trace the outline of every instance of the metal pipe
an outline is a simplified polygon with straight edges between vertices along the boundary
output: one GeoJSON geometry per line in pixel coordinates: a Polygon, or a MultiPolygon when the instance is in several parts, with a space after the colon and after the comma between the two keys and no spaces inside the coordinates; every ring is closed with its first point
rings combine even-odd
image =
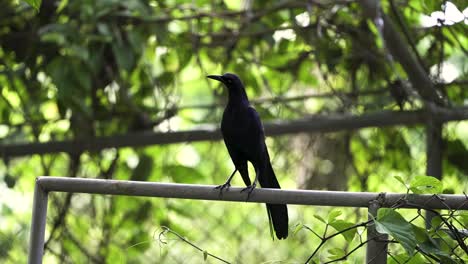
{"type": "Polygon", "coordinates": [[[42,263],[42,259],[44,250],[44,242],[46,222],[47,209],[48,199],[48,192],[39,184],[40,180],[38,177],[35,185],[33,207],[31,227],[30,236],[29,249],[28,264],[38,264],[42,263]]]}
{"type": "Polygon", "coordinates": [[[228,201],[241,201],[263,203],[290,204],[347,207],[368,207],[371,201],[380,200],[380,207],[391,207],[398,203],[399,207],[408,208],[457,209],[462,210],[468,210],[468,199],[462,195],[412,195],[392,193],[382,193],[326,191],[299,190],[255,189],[248,201],[246,201],[247,193],[241,193],[242,188],[234,187],[220,194],[219,190],[215,190],[213,185],[204,185],[182,184],[112,180],[80,178],[56,177],[38,177],[36,181],[34,197],[29,250],[29,264],[41,264],[44,250],[44,239],[46,223],[48,192],[64,192],[119,195],[160,197],[169,198],[228,201]],[[399,202],[406,201],[406,203],[399,202]]]}
{"type": "Polygon", "coordinates": [[[402,200],[408,203],[401,203],[401,208],[416,208],[425,207],[435,209],[468,209],[468,201],[464,195],[418,195],[391,193],[350,192],[336,191],[327,191],[271,189],[258,188],[251,194],[250,199],[246,201],[247,194],[240,192],[242,188],[232,187],[220,195],[219,190],[215,190],[213,185],[203,185],[145,182],[114,180],[58,177],[39,177],[36,182],[46,191],[105,194],[118,195],[143,196],[173,198],[207,200],[234,201],[241,201],[263,203],[290,204],[345,207],[368,207],[370,201],[375,200],[383,195],[382,207],[391,207],[402,200]]]}

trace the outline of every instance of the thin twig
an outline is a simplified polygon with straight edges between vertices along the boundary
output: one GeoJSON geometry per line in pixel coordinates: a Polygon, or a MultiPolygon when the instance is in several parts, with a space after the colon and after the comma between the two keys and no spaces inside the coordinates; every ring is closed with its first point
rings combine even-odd
{"type": "Polygon", "coordinates": [[[394,2],[394,0],[390,0],[390,5],[392,12],[395,16],[398,24],[400,27],[412,50],[415,55],[417,60],[422,67],[427,71],[427,68],[418,51],[414,40],[410,32],[409,31],[404,19],[397,8],[394,2]]]}
{"type": "MultiPolygon", "coordinates": [[[[368,239],[365,241],[356,246],[356,247],[343,256],[339,258],[326,262],[324,262],[324,264],[336,262],[343,260],[346,260],[350,255],[363,246],[369,242],[377,239],[377,237],[373,237],[373,238],[368,239]]],[[[378,256],[378,254],[374,257],[374,258],[378,256]]],[[[383,251],[383,250],[384,249],[380,250],[383,251]]]]}
{"type": "Polygon", "coordinates": [[[315,255],[318,251],[327,241],[336,236],[344,233],[347,231],[363,226],[366,226],[374,220],[368,220],[368,221],[360,223],[344,229],[340,231],[326,237],[322,238],[322,240],[321,242],[314,251],[305,262],[305,263],[309,263],[309,262],[315,255]]]}
{"type": "Polygon", "coordinates": [[[161,236],[162,236],[166,233],[170,233],[176,236],[181,240],[201,252],[205,255],[212,257],[222,262],[227,263],[231,263],[206,251],[207,250],[204,250],[193,243],[186,239],[182,236],[169,228],[165,226],[162,226],[163,231],[160,233],[158,237],[159,241],[165,244],[167,243],[163,241],[162,242],[161,236]]]}
{"type": "MultiPolygon", "coordinates": [[[[455,239],[460,246],[467,255],[468,253],[468,248],[463,239],[460,235],[457,229],[443,217],[441,216],[439,212],[433,209],[429,208],[425,206],[418,206],[418,208],[423,209],[432,213],[433,213],[442,220],[442,221],[447,227],[453,235],[455,239]]],[[[407,204],[411,205],[413,204],[409,202],[407,204]]]]}

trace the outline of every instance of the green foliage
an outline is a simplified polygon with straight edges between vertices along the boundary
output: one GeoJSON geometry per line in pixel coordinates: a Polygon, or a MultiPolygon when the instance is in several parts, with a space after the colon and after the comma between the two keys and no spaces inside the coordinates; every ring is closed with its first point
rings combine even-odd
{"type": "Polygon", "coordinates": [[[41,4],[42,0],[23,0],[31,6],[37,11],[39,11],[41,4]]]}
{"type": "Polygon", "coordinates": [[[408,254],[399,254],[394,256],[388,260],[388,263],[395,264],[404,262],[405,263],[414,264],[418,264],[425,263],[426,259],[422,256],[418,254],[411,256],[406,255],[408,254]]]}
{"type": "Polygon", "coordinates": [[[412,225],[405,220],[400,214],[393,209],[383,208],[378,211],[378,215],[375,221],[376,229],[379,233],[392,235],[391,236],[395,239],[403,246],[409,256],[413,255],[416,244],[416,240],[413,231],[412,225]]]}
{"type": "Polygon", "coordinates": [[[343,232],[342,234],[346,241],[350,242],[353,240],[357,230],[355,229],[350,229],[350,227],[354,226],[354,223],[348,222],[344,220],[336,220],[328,224],[331,226],[336,230],[339,232],[343,232]]]}
{"type": "Polygon", "coordinates": [[[397,175],[398,176],[394,176],[394,178],[404,186],[407,188],[407,185],[403,179],[403,178],[397,175]]]}
{"type": "Polygon", "coordinates": [[[454,139],[456,140],[451,140],[447,142],[447,160],[454,166],[458,169],[465,175],[468,175],[468,163],[467,163],[464,155],[468,152],[468,151],[465,145],[462,140],[458,139],[454,139]]]}
{"type": "Polygon", "coordinates": [[[340,232],[347,242],[351,242],[354,238],[357,230],[354,228],[350,228],[355,225],[354,223],[346,221],[342,219],[337,219],[338,216],[342,215],[342,211],[336,210],[332,210],[329,214],[327,224],[334,228],[336,231],[340,232]]]}
{"type": "Polygon", "coordinates": [[[410,183],[409,188],[413,193],[420,194],[438,194],[442,193],[443,187],[442,182],[439,180],[433,177],[429,176],[424,176],[420,175],[413,178],[410,183]]]}

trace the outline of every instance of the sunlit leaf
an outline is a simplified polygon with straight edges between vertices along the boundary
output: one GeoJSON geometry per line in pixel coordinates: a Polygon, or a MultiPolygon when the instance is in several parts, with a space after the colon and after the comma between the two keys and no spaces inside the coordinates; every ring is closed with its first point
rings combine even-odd
{"type": "Polygon", "coordinates": [[[300,223],[296,224],[292,233],[295,234],[299,232],[303,227],[304,226],[300,223]]]}
{"type": "Polygon", "coordinates": [[[331,223],[335,221],[337,217],[341,215],[343,213],[339,210],[332,210],[328,215],[328,223],[331,223]]]}
{"type": "Polygon", "coordinates": [[[468,226],[468,212],[464,211],[462,211],[456,216],[458,220],[459,218],[463,226],[468,226]]]}
{"type": "Polygon", "coordinates": [[[346,253],[343,249],[339,248],[331,248],[333,249],[329,249],[328,252],[330,254],[329,258],[330,260],[334,260],[342,257],[346,255],[346,253]]]}
{"type": "Polygon", "coordinates": [[[325,224],[327,223],[321,216],[314,214],[314,217],[320,221],[325,224]]]}
{"type": "Polygon", "coordinates": [[[434,230],[438,230],[436,229],[440,228],[441,224],[443,224],[442,218],[439,216],[434,216],[431,220],[431,226],[434,230]]]}
{"type": "Polygon", "coordinates": [[[405,182],[401,176],[396,175],[396,176],[393,177],[398,181],[404,186],[406,187],[406,183],[405,182]]]}
{"type": "Polygon", "coordinates": [[[333,228],[339,232],[343,232],[341,234],[345,239],[346,241],[351,242],[353,239],[357,231],[357,228],[352,228],[344,232],[342,231],[349,228],[355,225],[354,223],[349,222],[342,220],[336,220],[333,222],[329,223],[333,228]]]}
{"type": "Polygon", "coordinates": [[[424,176],[420,175],[413,178],[410,183],[410,189],[413,193],[420,194],[435,194],[442,193],[443,187],[442,182],[439,180],[433,177],[429,176],[424,176]]]}

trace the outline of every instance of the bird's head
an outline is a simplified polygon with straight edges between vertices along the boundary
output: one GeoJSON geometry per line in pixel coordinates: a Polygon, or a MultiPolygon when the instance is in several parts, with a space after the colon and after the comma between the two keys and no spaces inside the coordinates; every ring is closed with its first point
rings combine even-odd
{"type": "Polygon", "coordinates": [[[229,89],[241,87],[243,88],[243,86],[242,82],[238,76],[232,73],[226,73],[222,75],[208,75],[207,77],[221,82],[222,83],[229,89]]]}
{"type": "Polygon", "coordinates": [[[248,100],[246,95],[244,86],[242,82],[238,76],[232,73],[226,73],[222,75],[208,75],[207,78],[213,79],[218,81],[224,84],[228,89],[230,98],[232,99],[236,98],[240,98],[242,99],[244,98],[248,100]]]}

